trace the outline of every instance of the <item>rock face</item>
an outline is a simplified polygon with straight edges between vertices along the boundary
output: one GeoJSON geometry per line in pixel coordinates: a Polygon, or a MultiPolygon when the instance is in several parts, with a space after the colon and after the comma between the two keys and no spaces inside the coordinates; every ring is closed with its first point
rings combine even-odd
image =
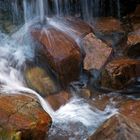
{"type": "Polygon", "coordinates": [[[40,43],[43,45],[42,50],[42,52],[46,58],[46,61],[44,58],[44,60],[46,64],[48,63],[51,68],[57,74],[60,81],[63,87],[67,86],[67,84],[74,80],[78,79],[79,74],[80,72],[81,56],[79,48],[73,39],[64,33],[52,27],[42,30],[33,30],[32,33],[33,37],[40,43]]]}
{"type": "Polygon", "coordinates": [[[0,139],[7,140],[28,140],[26,139],[35,140],[43,140],[45,137],[46,133],[48,130],[51,124],[51,118],[41,107],[36,100],[28,96],[22,95],[11,95],[13,96],[7,95],[0,95],[0,139]]]}
{"type": "Polygon", "coordinates": [[[84,69],[86,70],[90,70],[94,69],[99,70],[103,67],[111,56],[112,52],[112,48],[111,48],[106,44],[99,39],[92,33],[88,34],[85,38],[84,37],[81,44],[83,49],[84,50],[86,55],[85,54],[84,63],[84,69]]]}
{"type": "Polygon", "coordinates": [[[140,25],[138,29],[135,25],[135,29],[136,28],[134,32],[131,32],[128,36],[127,42],[127,46],[125,50],[125,53],[130,57],[140,57],[140,25]]]}
{"type": "Polygon", "coordinates": [[[57,92],[58,89],[56,84],[46,71],[42,68],[38,67],[32,67],[34,68],[30,68],[25,71],[25,78],[28,86],[33,89],[37,91],[41,96],[45,97],[53,93],[57,92]]]}
{"type": "Polygon", "coordinates": [[[140,129],[139,125],[138,125],[132,121],[130,120],[126,117],[122,115],[116,115],[112,117],[108,120],[98,129],[97,130],[89,139],[90,140],[136,140],[140,139],[140,129]]]}
{"type": "Polygon", "coordinates": [[[132,78],[136,78],[136,77],[140,76],[140,61],[138,60],[129,59],[125,58],[127,59],[120,59],[114,60],[108,64],[105,68],[105,70],[103,70],[101,77],[101,85],[104,87],[116,89],[122,89],[128,85],[129,84],[133,82],[132,78]]]}

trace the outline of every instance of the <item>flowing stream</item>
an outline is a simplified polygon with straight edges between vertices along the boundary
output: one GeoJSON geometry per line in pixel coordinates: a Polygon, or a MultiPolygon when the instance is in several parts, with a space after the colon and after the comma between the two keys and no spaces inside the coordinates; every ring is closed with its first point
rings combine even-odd
{"type": "MultiPolygon", "coordinates": [[[[9,36],[1,32],[0,33],[0,72],[0,92],[4,94],[18,94],[35,95],[39,101],[44,110],[49,113],[52,118],[53,122],[51,130],[50,129],[49,139],[53,139],[54,136],[59,135],[66,135],[70,138],[74,140],[75,139],[83,140],[85,139],[96,130],[98,126],[102,124],[108,118],[117,113],[117,110],[113,106],[107,105],[104,111],[101,111],[94,107],[91,107],[85,100],[78,97],[73,97],[69,102],[62,106],[56,111],[53,110],[47,101],[44,100],[38,93],[33,90],[28,88],[25,83],[22,71],[24,70],[26,60],[34,60],[34,43],[32,40],[28,31],[28,27],[35,24],[38,17],[42,23],[46,17],[47,20],[46,14],[48,10],[44,10],[45,7],[48,7],[44,4],[48,3],[44,0],[40,0],[34,1],[23,0],[24,13],[24,17],[25,25],[16,32],[9,36]],[[72,127],[74,129],[72,132],[72,127]]],[[[59,6],[61,5],[61,1],[55,0],[56,13],[57,17],[61,15],[62,10],[59,6]]],[[[58,28],[62,28],[62,31],[65,27],[61,23],[57,25],[57,22],[52,22],[50,19],[49,23],[58,28]]],[[[87,7],[83,10],[87,12],[86,13],[85,18],[89,16],[88,9],[87,7]]],[[[64,5],[65,5],[65,9],[69,9],[68,1],[66,1],[64,5]]],[[[73,31],[64,30],[73,36],[73,31]]]]}

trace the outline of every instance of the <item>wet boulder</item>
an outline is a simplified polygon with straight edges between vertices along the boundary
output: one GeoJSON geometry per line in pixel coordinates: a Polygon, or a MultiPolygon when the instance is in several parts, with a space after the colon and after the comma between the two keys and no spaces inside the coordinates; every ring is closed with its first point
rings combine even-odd
{"type": "Polygon", "coordinates": [[[115,115],[110,118],[99,127],[96,131],[88,140],[133,140],[131,139],[136,140],[140,139],[140,135],[139,130],[140,132],[140,126],[125,116],[120,114],[116,114],[118,115],[115,115]]]}
{"type": "Polygon", "coordinates": [[[83,51],[84,49],[85,54],[84,63],[83,61],[83,66],[85,70],[93,70],[91,69],[101,70],[101,67],[102,69],[104,65],[105,65],[112,55],[112,50],[113,52],[112,48],[111,48],[105,43],[99,39],[92,33],[91,33],[87,35],[82,39],[81,44],[83,51]]]}
{"type": "Polygon", "coordinates": [[[135,78],[136,78],[140,76],[140,61],[138,60],[131,59],[125,58],[119,58],[121,59],[116,59],[107,64],[107,65],[103,71],[102,70],[101,79],[101,86],[108,88],[117,89],[122,89],[133,83],[135,78]]]}
{"type": "Polygon", "coordinates": [[[67,34],[71,36],[75,40],[79,43],[80,39],[84,37],[88,34],[92,32],[93,32],[93,30],[91,26],[89,24],[78,18],[70,17],[61,18],[59,17],[60,18],[55,18],[51,19],[50,24],[51,24],[55,27],[62,31],[63,31],[67,34]]]}
{"type": "Polygon", "coordinates": [[[19,94],[11,95],[5,95],[1,94],[0,97],[0,139],[7,140],[28,140],[26,139],[35,140],[41,140],[45,139],[46,134],[48,131],[52,121],[50,116],[44,111],[40,105],[37,100],[31,97],[19,94]]]}
{"type": "Polygon", "coordinates": [[[29,87],[33,89],[38,92],[41,96],[45,97],[49,95],[57,92],[58,90],[57,85],[54,81],[53,79],[43,68],[39,67],[35,67],[31,68],[27,68],[25,71],[25,79],[28,86],[29,87]]]}
{"type": "Polygon", "coordinates": [[[78,79],[80,71],[81,60],[81,56],[79,47],[75,41],[69,36],[63,32],[59,30],[52,27],[47,27],[49,28],[39,29],[33,29],[32,31],[32,35],[34,38],[36,40],[41,44],[39,49],[41,49],[42,56],[44,56],[43,62],[47,64],[45,65],[49,65],[50,69],[55,73],[60,81],[61,85],[64,87],[66,87],[71,81],[76,80],[78,79]]]}
{"type": "Polygon", "coordinates": [[[125,32],[122,26],[122,24],[119,20],[112,17],[102,17],[104,18],[99,18],[96,20],[94,20],[92,26],[93,24],[93,29],[96,35],[101,39],[105,41],[112,46],[120,45],[123,41],[125,37],[125,32]]]}
{"type": "Polygon", "coordinates": [[[52,95],[51,95],[45,98],[45,99],[51,106],[54,110],[56,110],[60,108],[61,106],[66,104],[71,97],[72,95],[66,91],[62,91],[56,94],[52,95]]]}

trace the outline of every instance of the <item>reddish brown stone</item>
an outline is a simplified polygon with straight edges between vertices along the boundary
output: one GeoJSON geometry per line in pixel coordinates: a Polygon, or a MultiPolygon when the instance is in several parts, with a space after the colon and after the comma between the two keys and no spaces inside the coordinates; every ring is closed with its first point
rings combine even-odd
{"type": "Polygon", "coordinates": [[[109,119],[98,128],[97,131],[87,140],[139,140],[140,138],[140,126],[138,125],[137,124],[126,117],[122,115],[118,114],[119,115],[115,115],[109,119]]]}
{"type": "Polygon", "coordinates": [[[112,52],[112,48],[109,47],[109,46],[99,39],[92,33],[88,34],[85,38],[83,38],[82,42],[82,46],[84,50],[86,55],[84,61],[84,69],[86,70],[90,70],[95,69],[100,70],[106,63],[111,56],[112,52]]]}
{"type": "Polygon", "coordinates": [[[58,109],[63,105],[67,103],[71,96],[70,93],[66,92],[67,91],[64,91],[60,92],[60,93],[48,96],[46,99],[54,110],[57,110],[58,109]]]}
{"type": "Polygon", "coordinates": [[[140,101],[138,100],[127,100],[129,101],[122,102],[119,109],[119,112],[125,116],[127,116],[130,120],[135,122],[136,123],[140,125],[140,101]]]}
{"type": "Polygon", "coordinates": [[[101,85],[104,87],[116,89],[121,89],[125,87],[132,82],[133,82],[133,80],[131,81],[132,78],[136,78],[136,77],[140,76],[140,61],[138,60],[128,59],[126,58],[122,59],[124,58],[120,59],[114,60],[108,64],[105,68],[105,70],[103,70],[101,78],[101,85]]]}
{"type": "Polygon", "coordinates": [[[5,136],[5,139],[11,138],[18,137],[18,139],[27,140],[25,139],[38,140],[43,140],[45,137],[47,131],[48,131],[51,124],[51,118],[41,107],[36,100],[28,96],[22,95],[11,95],[13,96],[7,95],[0,95],[0,138],[4,138],[5,136]]]}
{"type": "Polygon", "coordinates": [[[72,81],[78,79],[78,78],[80,71],[81,57],[79,48],[74,40],[66,34],[58,30],[51,27],[41,30],[32,30],[32,34],[34,38],[40,42],[43,46],[42,51],[46,57],[46,60],[44,60],[46,64],[48,63],[51,68],[57,73],[60,80],[63,86],[65,86],[72,81]]]}
{"type": "Polygon", "coordinates": [[[98,18],[98,19],[94,21],[93,26],[94,31],[99,32],[103,34],[109,34],[115,32],[123,32],[122,25],[121,27],[121,22],[118,20],[112,17],[101,17],[103,18],[98,18]]]}

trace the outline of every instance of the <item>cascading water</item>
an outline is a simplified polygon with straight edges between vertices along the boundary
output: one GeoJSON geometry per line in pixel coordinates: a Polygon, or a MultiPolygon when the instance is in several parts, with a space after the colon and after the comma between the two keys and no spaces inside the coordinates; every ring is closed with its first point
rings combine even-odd
{"type": "MultiPolygon", "coordinates": [[[[90,106],[85,100],[77,97],[72,98],[66,105],[60,107],[57,111],[53,111],[53,110],[47,102],[37,93],[31,89],[27,88],[25,83],[22,72],[22,69],[24,66],[27,58],[32,60],[34,57],[34,45],[31,38],[30,37],[27,26],[34,25],[36,20],[31,20],[39,17],[39,18],[42,23],[44,19],[47,12],[46,13],[44,9],[46,6],[46,2],[43,0],[32,1],[24,0],[23,3],[24,9],[25,25],[19,30],[10,37],[0,32],[0,53],[0,67],[1,67],[0,72],[0,81],[1,85],[0,88],[0,92],[4,94],[10,94],[14,93],[21,94],[32,94],[36,96],[40,102],[40,103],[45,111],[49,113],[53,120],[52,128],[50,131],[50,139],[60,130],[68,135],[70,134],[67,134],[71,131],[69,126],[66,126],[71,123],[80,124],[76,129],[71,135],[75,135],[73,136],[68,136],[74,139],[78,135],[80,140],[86,139],[89,135],[92,132],[96,130],[96,128],[108,118],[118,112],[117,111],[116,109],[110,106],[107,106],[105,110],[101,111],[95,108],[90,106]],[[83,130],[85,134],[83,134],[83,130]],[[81,129],[84,128],[84,130],[81,129]]],[[[58,1],[56,0],[57,12],[59,16],[61,10],[57,6],[59,6],[58,1]]],[[[66,5],[65,9],[67,9],[68,0],[65,4],[66,5]]],[[[64,28],[60,26],[59,26],[59,28],[64,28]]],[[[89,17],[89,14],[87,11],[87,12],[89,17]]],[[[53,25],[51,22],[49,23],[53,25]]],[[[60,133],[60,135],[64,135],[62,134],[60,133]]]]}

